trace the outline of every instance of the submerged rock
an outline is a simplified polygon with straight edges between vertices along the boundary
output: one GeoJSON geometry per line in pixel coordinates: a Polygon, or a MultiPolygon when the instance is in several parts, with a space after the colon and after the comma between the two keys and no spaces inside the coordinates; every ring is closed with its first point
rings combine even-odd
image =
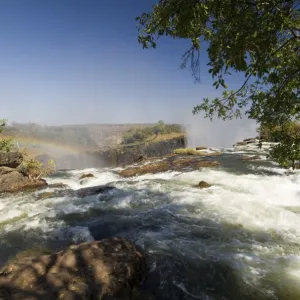
{"type": "Polygon", "coordinates": [[[198,185],[199,188],[202,189],[211,187],[212,185],[208,183],[205,181],[200,181],[198,185]]]}
{"type": "Polygon", "coordinates": [[[29,177],[21,173],[15,169],[7,167],[0,167],[0,193],[11,192],[15,192],[20,191],[25,189],[36,188],[44,186],[48,186],[46,181],[42,179],[34,180],[30,180],[29,177]]]}
{"type": "Polygon", "coordinates": [[[53,192],[42,192],[44,193],[40,193],[38,196],[38,200],[42,200],[50,197],[53,196],[53,192]]]}
{"type": "Polygon", "coordinates": [[[62,251],[50,255],[46,255],[35,257],[22,257],[9,263],[0,270],[0,298],[4,299],[19,300],[23,300],[58,299],[62,300],[89,299],[131,299],[133,291],[138,286],[145,275],[147,269],[144,255],[130,242],[124,239],[118,238],[110,238],[105,240],[88,243],[83,243],[76,246],[71,246],[62,251]]]}
{"type": "Polygon", "coordinates": [[[247,161],[248,160],[255,160],[260,159],[260,156],[256,155],[254,156],[242,156],[241,160],[247,161]]]}
{"type": "Polygon", "coordinates": [[[196,170],[203,167],[215,167],[221,164],[217,161],[201,160],[196,158],[190,157],[177,157],[173,156],[166,158],[159,161],[155,161],[141,166],[131,167],[125,169],[118,172],[119,175],[123,177],[129,177],[146,174],[153,173],[151,174],[169,171],[175,171],[182,170],[187,168],[196,170]]]}
{"type": "Polygon", "coordinates": [[[0,151],[0,167],[2,167],[17,168],[23,161],[23,156],[22,154],[18,152],[14,152],[2,153],[0,151]]]}

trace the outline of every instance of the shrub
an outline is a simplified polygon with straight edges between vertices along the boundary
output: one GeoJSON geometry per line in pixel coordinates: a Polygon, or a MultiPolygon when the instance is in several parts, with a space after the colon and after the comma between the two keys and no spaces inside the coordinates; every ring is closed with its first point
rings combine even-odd
{"type": "Polygon", "coordinates": [[[45,165],[34,158],[27,158],[22,162],[21,167],[21,172],[29,177],[29,179],[33,181],[39,179],[43,176],[47,176],[53,173],[56,169],[55,164],[53,160],[49,160],[47,165],[45,165]]]}
{"type": "MultiPolygon", "coordinates": [[[[12,138],[1,138],[0,141],[0,152],[9,152],[13,149],[14,145],[13,140],[12,138]]],[[[0,120],[0,132],[1,134],[4,130],[6,125],[6,120],[2,119],[4,120],[0,120]]]]}

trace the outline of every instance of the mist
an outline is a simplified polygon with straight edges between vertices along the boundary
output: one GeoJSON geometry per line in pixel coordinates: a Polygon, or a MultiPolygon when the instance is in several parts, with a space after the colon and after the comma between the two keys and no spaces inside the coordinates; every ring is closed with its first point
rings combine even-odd
{"type": "Polygon", "coordinates": [[[186,138],[188,147],[193,147],[202,146],[220,148],[230,148],[235,143],[247,138],[256,137],[257,135],[256,131],[257,125],[254,121],[244,117],[240,119],[224,121],[216,118],[212,121],[208,119],[203,117],[203,115],[195,115],[189,114],[184,122],[184,126],[187,134],[186,138]]]}

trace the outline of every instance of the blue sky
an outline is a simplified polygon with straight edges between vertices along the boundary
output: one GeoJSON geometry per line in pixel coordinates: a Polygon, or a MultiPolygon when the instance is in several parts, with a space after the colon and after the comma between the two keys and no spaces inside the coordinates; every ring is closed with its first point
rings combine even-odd
{"type": "MultiPolygon", "coordinates": [[[[195,84],[189,70],[179,70],[181,56],[188,46],[186,41],[171,40],[167,38],[161,39],[156,50],[143,50],[137,41],[136,16],[143,12],[151,10],[154,0],[106,0],[1,0],[0,5],[0,33],[1,39],[0,56],[1,60],[0,77],[0,104],[1,116],[13,121],[26,122],[30,121],[50,125],[57,124],[96,123],[153,122],[163,119],[167,122],[182,122],[196,118],[191,113],[193,106],[201,102],[202,97],[218,95],[212,85],[212,81],[207,72],[207,57],[204,50],[201,55],[201,84],[195,84]]],[[[230,82],[234,88],[242,82],[242,78],[236,77],[230,82]]]]}

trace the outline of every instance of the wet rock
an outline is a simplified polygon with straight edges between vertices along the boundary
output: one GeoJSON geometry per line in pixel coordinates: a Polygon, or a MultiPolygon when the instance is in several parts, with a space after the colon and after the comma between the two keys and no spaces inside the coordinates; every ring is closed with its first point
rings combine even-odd
{"type": "Polygon", "coordinates": [[[0,193],[10,192],[16,192],[21,191],[27,189],[31,189],[40,187],[47,186],[47,182],[45,180],[41,179],[35,180],[31,180],[25,175],[21,173],[15,169],[7,167],[0,167],[0,193]]]}
{"type": "Polygon", "coordinates": [[[2,167],[17,168],[23,161],[23,156],[21,153],[17,152],[9,152],[7,153],[0,153],[0,167],[2,167]]]}
{"type": "Polygon", "coordinates": [[[199,188],[202,189],[211,187],[212,185],[208,183],[205,181],[200,181],[198,185],[199,188]]]}
{"type": "Polygon", "coordinates": [[[123,299],[128,300],[132,298],[134,289],[138,287],[147,270],[145,257],[132,243],[124,239],[118,238],[110,238],[105,240],[88,243],[83,243],[76,246],[71,246],[62,251],[50,255],[46,255],[35,257],[23,257],[9,263],[0,270],[0,298],[14,300],[38,300],[42,299],[46,300],[55,299],[65,300],[86,299],[123,299]]]}
{"type": "Polygon", "coordinates": [[[195,150],[207,150],[208,148],[209,147],[200,146],[195,148],[197,149],[195,150]]]}
{"type": "Polygon", "coordinates": [[[90,173],[86,173],[88,174],[82,174],[79,179],[80,180],[87,178],[95,178],[94,174],[90,173]]]}
{"type": "Polygon", "coordinates": [[[52,183],[54,184],[49,184],[48,187],[51,188],[68,188],[70,187],[66,184],[62,183],[52,183]]]}
{"type": "Polygon", "coordinates": [[[42,200],[50,197],[53,196],[53,192],[42,192],[44,193],[40,193],[37,198],[37,200],[42,200]]]}
{"type": "Polygon", "coordinates": [[[247,161],[248,160],[255,160],[260,159],[260,156],[256,155],[254,156],[242,156],[241,160],[247,161]]]}
{"type": "Polygon", "coordinates": [[[247,142],[239,142],[234,145],[235,146],[243,146],[247,145],[247,142]]]}
{"type": "Polygon", "coordinates": [[[116,188],[112,186],[106,186],[101,185],[103,186],[97,186],[84,188],[74,191],[73,191],[76,197],[84,198],[84,197],[96,195],[103,193],[109,192],[110,191],[116,188]]]}
{"type": "Polygon", "coordinates": [[[119,175],[123,177],[129,177],[151,173],[151,174],[169,171],[177,171],[182,170],[187,168],[196,170],[203,167],[215,167],[221,164],[217,161],[201,160],[196,158],[190,157],[176,157],[171,156],[161,160],[152,162],[141,166],[127,168],[118,172],[119,175]]]}

